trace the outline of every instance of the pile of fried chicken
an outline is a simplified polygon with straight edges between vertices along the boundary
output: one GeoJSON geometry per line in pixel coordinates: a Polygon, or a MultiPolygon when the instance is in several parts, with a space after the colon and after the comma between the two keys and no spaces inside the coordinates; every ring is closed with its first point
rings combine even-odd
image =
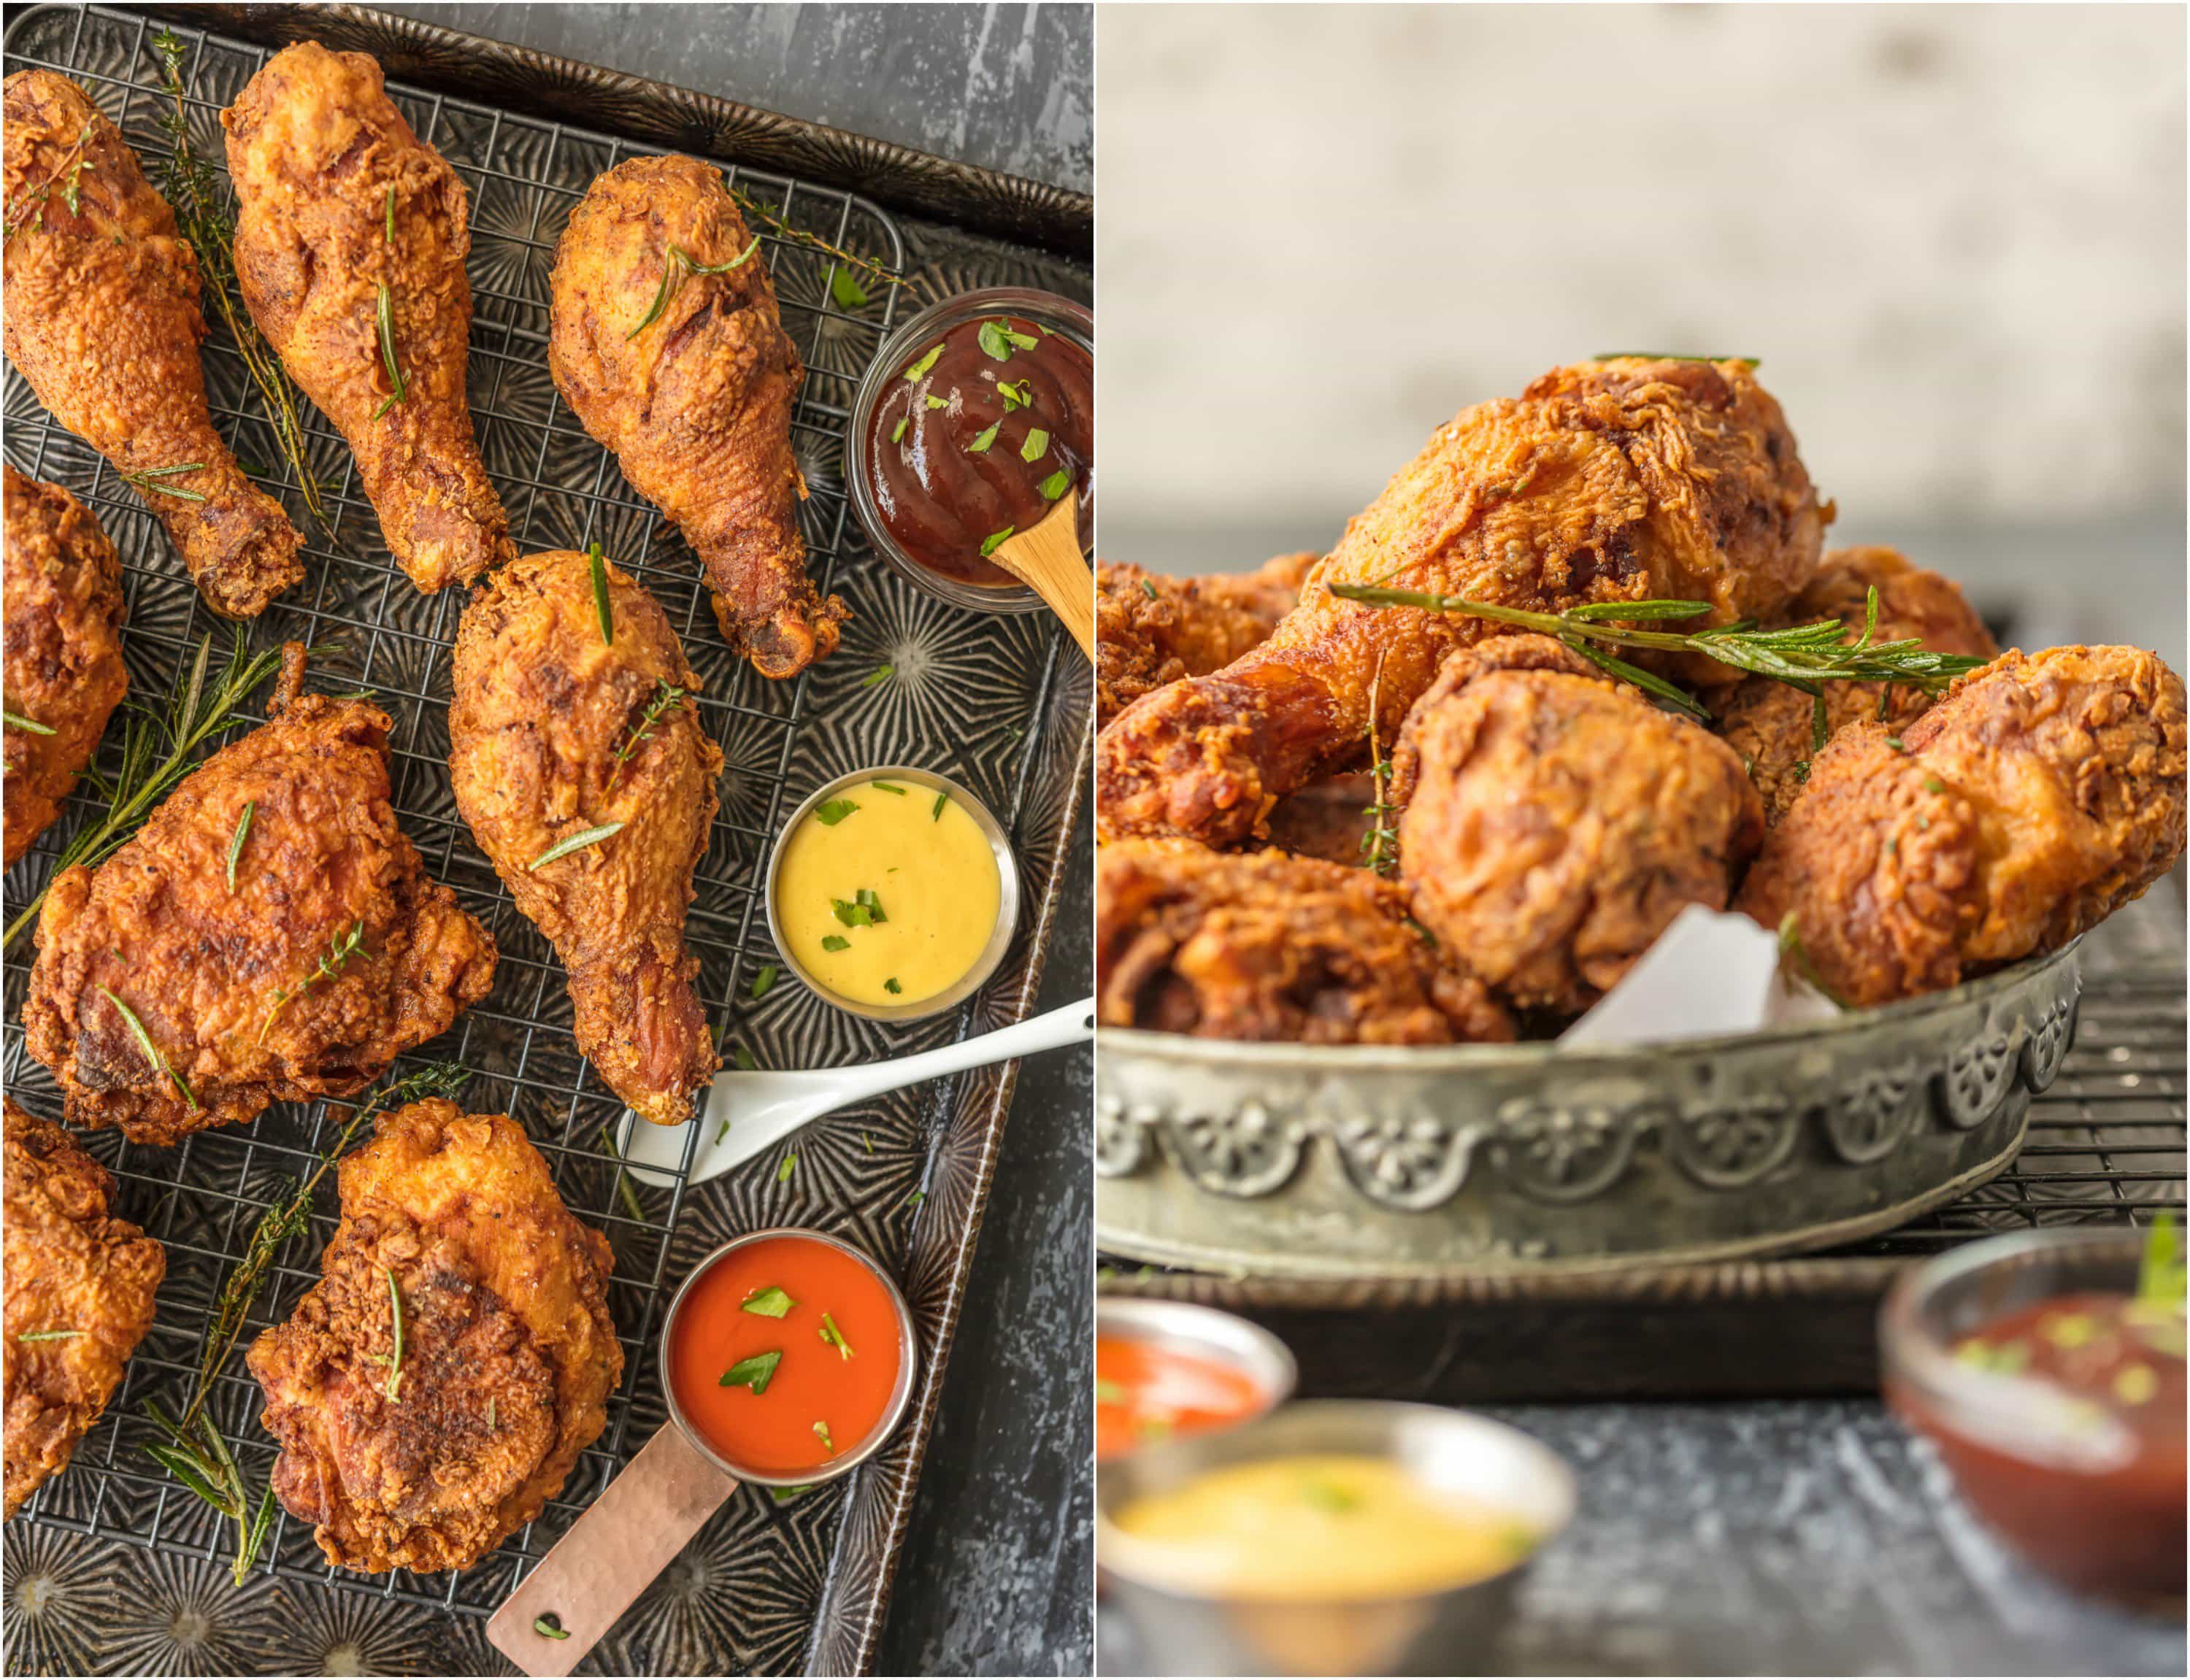
{"type": "Polygon", "coordinates": [[[1833,510],[1812,485],[1780,408],[1744,360],[1620,357],[1553,370],[1518,399],[1463,410],[1302,576],[1299,556],[1243,580],[1152,578],[1129,565],[1099,570],[1097,959],[1100,1020],[1219,1039],[1435,1044],[1552,1036],[1614,986],[1688,905],[1733,908],[1778,932],[1799,976],[1850,1008],[1947,988],[2024,957],[2058,949],[2136,897],[2180,860],[2185,842],[2184,685],[2154,654],[2126,646],[2002,652],[1954,583],[1882,547],[1821,552],[1833,510]],[[1620,652],[1611,666],[1574,618],[1518,627],[1455,604],[1580,616],[1579,622],[1687,633],[1838,623],[1844,645],[1909,642],[1972,667],[1935,682],[1795,683],[1728,665],[1695,647],[1620,652]],[[1677,622],[1651,617],[1640,603],[1694,603],[1677,622]],[[1410,593],[1400,602],[1339,593],[1351,585],[1410,593]]]}
{"type": "MultiPolygon", "coordinates": [[[[348,444],[390,557],[421,591],[465,588],[449,723],[453,795],[480,849],[565,962],[579,1045],[605,1085],[649,1123],[684,1123],[718,1066],[684,929],[724,764],[694,699],[701,683],[660,604],[599,550],[521,555],[476,440],[466,390],[471,314],[468,191],[451,165],[410,128],[372,59],[303,42],[273,56],[221,116],[235,200],[235,289],[266,346],[348,444]]],[[[28,1051],[54,1072],[69,1123],[163,1146],[287,1101],[353,1098],[491,993],[496,942],[427,868],[396,818],[387,712],[368,700],[305,693],[304,649],[289,645],[265,721],[201,761],[114,843],[54,874],[40,913],[23,1020],[28,1051]]],[[[599,1430],[623,1360],[605,1301],[610,1245],[564,1208],[547,1164],[515,1122],[429,1102],[391,1113],[340,1171],[343,1217],[315,1289],[250,1355],[282,1453],[274,1485],[334,1563],[363,1570],[464,1568],[540,1513],[599,1430]]],[[[724,638],[765,678],[787,680],[835,649],[846,608],[808,580],[789,417],[804,372],[735,201],[716,168],[674,157],[632,159],[598,179],[570,217],[554,263],[549,366],[562,399],[695,549],[724,638]]],[[[248,620],[303,578],[302,538],[280,502],[254,485],[213,427],[198,348],[207,333],[197,252],[114,122],[67,78],[31,69],[5,81],[5,350],[58,421],[86,438],[153,512],[212,610],[248,620]]],[[[161,1246],[106,1211],[111,1181],[54,1125],[9,1110],[6,1441],[9,1514],[96,1420],[152,1315],[161,1246]]],[[[60,816],[128,688],[127,609],[115,545],[74,495],[8,468],[5,488],[5,859],[12,865],[60,816]]]]}

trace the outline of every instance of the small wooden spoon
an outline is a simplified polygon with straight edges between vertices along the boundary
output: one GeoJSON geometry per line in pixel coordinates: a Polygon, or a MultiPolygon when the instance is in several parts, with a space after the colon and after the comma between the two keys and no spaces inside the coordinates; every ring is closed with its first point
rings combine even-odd
{"type": "Polygon", "coordinates": [[[988,557],[996,563],[1035,591],[1064,623],[1092,664],[1094,658],[1093,609],[1094,580],[1078,538],[1076,488],[1069,489],[1035,527],[1007,540],[988,557]]]}

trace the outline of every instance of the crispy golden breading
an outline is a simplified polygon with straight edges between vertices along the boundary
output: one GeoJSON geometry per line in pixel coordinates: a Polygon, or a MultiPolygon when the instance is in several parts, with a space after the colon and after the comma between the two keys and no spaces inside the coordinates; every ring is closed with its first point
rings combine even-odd
{"type": "Polygon", "coordinates": [[[753,242],[718,170],[687,156],[633,158],[596,178],[569,220],[554,260],[549,366],[557,388],[589,433],[617,456],[627,480],[681,528],[706,569],[723,635],[766,677],[787,679],[836,648],[847,610],[837,597],[820,598],[808,577],[797,511],[806,489],[789,440],[790,415],[804,370],[780,320],[764,260],[753,242]],[[717,274],[697,274],[672,256],[672,246],[701,268],[736,264],[717,274]]]}
{"type": "MultiPolygon", "coordinates": [[[[1390,740],[1449,653],[1500,631],[1489,620],[1345,602],[1328,593],[1339,582],[1433,591],[1512,607],[1553,611],[1588,603],[1669,597],[1710,602],[1697,626],[1772,617],[1810,580],[1830,509],[1820,506],[1779,409],[1743,362],[1614,360],[1558,369],[1534,382],[1522,398],[1467,409],[1355,520],[1269,640],[1218,672],[1173,683],[1132,704],[1105,729],[1098,746],[1098,823],[1105,836],[1177,834],[1223,845],[1256,834],[1276,798],[1364,759],[1372,693],[1382,739],[1390,740]]],[[[1728,683],[1735,674],[1714,662],[1690,659],[1666,667],[1694,683],[1728,683]]]]}
{"type": "Polygon", "coordinates": [[[222,116],[239,206],[234,250],[239,288],[253,319],[293,378],[348,439],[391,555],[422,591],[434,591],[515,557],[507,518],[479,458],[466,390],[472,299],[465,264],[469,242],[466,189],[451,165],[417,136],[384,92],[381,69],[372,58],[302,42],[275,55],[222,116]],[[378,325],[383,287],[406,395],[395,402],[378,325]]]}
{"type": "MultiPolygon", "coordinates": [[[[1835,617],[1856,633],[1864,625],[1869,588],[1878,590],[1880,609],[1874,640],[1881,642],[1915,637],[1931,650],[1990,659],[2000,652],[1989,631],[1955,584],[1937,573],[1919,569],[1891,548],[1861,546],[1829,554],[1816,578],[1782,616],[1794,625],[1835,617]]],[[[1765,799],[1767,821],[1776,823],[1797,796],[1816,749],[1812,698],[1783,682],[1750,676],[1711,699],[1718,732],[1743,759],[1765,799]]],[[[1853,721],[1876,721],[1897,730],[1928,710],[1932,699],[1914,685],[1840,682],[1825,684],[1827,737],[1853,721]]]]}
{"type": "Polygon", "coordinates": [[[529,556],[494,576],[463,615],[456,650],[450,760],[457,804],[521,909],[553,941],[568,970],[578,1044],[611,1088],[649,1121],[672,1125],[690,1117],[693,1097],[719,1066],[692,982],[700,967],[683,936],[695,868],[706,847],[724,757],[704,731],[691,692],[698,682],[661,608],[638,583],[606,562],[615,640],[604,642],[587,555],[560,552],[529,556]],[[618,833],[535,869],[533,862],[572,834],[615,822],[618,833]],[[687,692],[650,721],[647,714],[672,685],[687,692]]]}
{"type": "Polygon", "coordinates": [[[252,484],[212,426],[198,346],[206,335],[196,263],[168,205],[150,188],[124,138],[72,82],[48,71],[30,69],[7,77],[4,94],[5,351],[58,421],[106,455],[162,522],[190,577],[214,610],[230,617],[252,617],[302,576],[301,538],[277,503],[252,484]]]}
{"type": "Polygon", "coordinates": [[[164,1275],[165,1253],[138,1225],[108,1213],[114,1185],[111,1174],[77,1147],[61,1127],[27,1113],[9,1099],[4,1101],[4,1151],[5,1511],[8,1518],[49,1477],[60,1471],[120,1385],[127,1362],[153,1321],[156,1294],[164,1275]]]}
{"type": "Polygon", "coordinates": [[[1410,711],[1393,758],[1402,876],[1414,913],[1447,953],[1517,1009],[1578,1014],[1619,981],[1683,908],[1694,903],[1722,911],[1765,832],[1761,800],[1731,749],[1699,725],[1659,708],[1549,637],[1496,636],[1450,656],[1438,681],[1410,711]]]}
{"type": "Polygon", "coordinates": [[[4,630],[4,674],[0,688],[7,712],[46,727],[48,734],[8,722],[0,765],[0,805],[4,805],[4,863],[13,864],[54,820],[84,767],[94,756],[109,717],[127,692],[128,679],[117,634],[125,613],[119,557],[95,518],[65,489],[31,479],[9,465],[0,473],[0,625],[4,630]]]}
{"type": "Polygon", "coordinates": [[[1096,637],[1097,721],[1100,727],[1140,696],[1180,678],[1217,670],[1258,645],[1298,602],[1302,584],[1319,556],[1303,552],[1275,557],[1252,573],[1178,578],[1149,574],[1138,566],[1104,564],[1097,568],[1096,637]]]}
{"type": "Polygon", "coordinates": [[[1367,861],[1364,847],[1376,820],[1371,809],[1377,799],[1375,778],[1368,771],[1344,774],[1304,788],[1277,802],[1268,817],[1270,845],[1285,852],[1347,865],[1362,865],[1367,861]]]}
{"type": "Polygon", "coordinates": [[[1405,901],[1395,885],[1368,872],[1268,850],[1257,854],[1217,853],[1186,842],[1124,842],[1098,850],[1096,923],[1099,1019],[1106,1025],[1138,1027],[1208,1038],[1321,1044],[1440,1044],[1457,1040],[1511,1041],[1513,1022],[1478,981],[1440,963],[1437,951],[1405,922],[1405,901]]]}
{"type": "Polygon", "coordinates": [[[491,987],[496,959],[492,940],[424,870],[391,805],[387,715],[366,703],[295,693],[302,653],[294,646],[272,721],[213,755],[173,791],[132,839],[95,869],[75,866],[54,878],[37,927],[37,955],[23,1014],[28,1049],[60,1079],[71,1122],[92,1128],[118,1125],[135,1141],[167,1144],[206,1127],[251,1119],[269,1102],[348,1095],[375,1079],[398,1055],[437,1035],[491,987]],[[247,806],[252,811],[229,888],[229,856],[247,806]]]}
{"type": "Polygon", "coordinates": [[[262,1422],[281,1443],[272,1486],[290,1514],[310,1524],[328,1562],[360,1572],[462,1569],[538,1514],[605,1423],[605,1399],[620,1380],[623,1360],[604,1295],[613,1258],[606,1238],[569,1213],[522,1127],[507,1116],[468,1116],[453,1102],[431,1099],[379,1117],[373,1140],[340,1165],[342,1220],[322,1259],[323,1276],[288,1320],[259,1336],[247,1360],[267,1400],[262,1422]]]}
{"type": "Polygon", "coordinates": [[[2068,646],[2028,656],[2014,650],[1964,677],[1892,744],[1887,727],[1864,721],[1845,727],[1817,758],[1802,792],[1770,836],[1743,888],[1739,907],[1772,929],[1791,919],[1805,959],[1821,983],[1848,1004],[1872,1004],[1947,987],[1982,970],[2060,947],[2142,892],[2181,858],[2185,838],[2186,713],[2183,682],[2153,654],[2130,648],[2068,646]]]}

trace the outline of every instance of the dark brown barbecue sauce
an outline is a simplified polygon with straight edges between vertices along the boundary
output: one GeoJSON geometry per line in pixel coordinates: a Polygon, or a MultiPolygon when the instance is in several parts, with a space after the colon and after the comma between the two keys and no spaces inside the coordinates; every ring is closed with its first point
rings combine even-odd
{"type": "Polygon", "coordinates": [[[908,557],[942,575],[979,585],[1008,586],[1017,581],[984,557],[1006,537],[1033,529],[1069,487],[1079,491],[1078,529],[1084,550],[1093,529],[1092,360],[1086,348],[1022,317],[997,314],[964,322],[913,351],[873,410],[867,452],[871,490],[882,522],[908,557]]]}

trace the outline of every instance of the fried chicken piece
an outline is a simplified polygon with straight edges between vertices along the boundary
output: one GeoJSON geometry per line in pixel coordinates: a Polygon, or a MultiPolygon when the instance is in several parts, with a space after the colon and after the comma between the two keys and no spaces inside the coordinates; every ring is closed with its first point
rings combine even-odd
{"type": "MultiPolygon", "coordinates": [[[[1495,400],[1462,411],[1354,521],[1269,640],[1218,672],[1174,683],[1132,705],[1105,729],[1098,746],[1098,823],[1106,836],[1177,834],[1223,845],[1257,834],[1274,800],[1313,780],[1364,761],[1372,695],[1380,738],[1388,741],[1450,652],[1500,631],[1495,622],[1451,614],[1370,606],[1331,596],[1329,586],[1347,582],[1437,592],[1542,612],[1623,600],[1680,597],[1711,602],[1694,627],[1771,617],[1811,578],[1830,509],[1819,504],[1778,406],[1744,363],[1622,359],[1557,369],[1535,382],[1519,400],[1495,400]]],[[[1736,674],[1713,661],[1689,659],[1667,669],[1696,684],[1729,683],[1736,674]]]]}
{"type": "Polygon", "coordinates": [[[164,1251],[136,1225],[109,1215],[113,1177],[74,1144],[62,1127],[24,1112],[11,1098],[4,1100],[4,1329],[5,1332],[4,1515],[8,1519],[49,1477],[65,1468],[75,1449],[119,1388],[128,1360],[153,1321],[156,1294],[165,1273],[164,1251]]]}
{"type": "MultiPolygon", "coordinates": [[[[1915,568],[1894,549],[1875,546],[1846,549],[1827,556],[1816,578],[1783,616],[1795,625],[1835,617],[1857,634],[1864,627],[1869,590],[1878,589],[1879,614],[1873,639],[1879,642],[1915,638],[1933,651],[1990,659],[2000,653],[1988,629],[1955,583],[1937,573],[1915,568]]],[[[1712,699],[1719,734],[1739,754],[1765,799],[1767,822],[1775,823],[1796,798],[1816,749],[1813,699],[1799,690],[1769,678],[1750,676],[1712,699]]],[[[1933,699],[1915,685],[1837,682],[1824,684],[1827,737],[1850,722],[1869,719],[1898,729],[1923,714],[1933,699]]]]}
{"type": "Polygon", "coordinates": [[[1406,806],[1399,822],[1401,872],[1413,911],[1447,952],[1516,1009],[1578,1015],[1613,987],[1689,903],[1722,911],[1765,833],[1761,799],[1731,749],[1697,724],[1659,708],[1548,636],[1496,636],[1454,653],[1409,716],[1393,757],[1393,800],[1406,806]]]}
{"type": "Polygon", "coordinates": [[[197,263],[168,205],[150,188],[123,136],[71,82],[48,71],[30,69],[9,76],[4,85],[5,351],[58,421],[101,451],[161,520],[191,578],[213,610],[232,619],[254,616],[302,576],[300,536],[278,504],[252,484],[212,426],[198,346],[206,335],[197,263]]]}
{"type": "Polygon", "coordinates": [[[430,593],[516,557],[507,517],[479,457],[466,389],[472,298],[465,263],[469,247],[467,191],[452,167],[415,133],[384,92],[381,69],[372,58],[299,42],[270,59],[222,116],[239,206],[234,248],[239,288],[252,318],[292,376],[349,441],[391,555],[419,588],[430,593]],[[397,397],[381,334],[383,307],[404,393],[397,397]]]}
{"type": "Polygon", "coordinates": [[[1366,863],[1366,846],[1377,822],[1378,791],[1374,776],[1368,772],[1351,772],[1310,785],[1278,801],[1267,818],[1271,845],[1291,854],[1347,865],[1366,863]]]}
{"type": "Polygon", "coordinates": [[[1298,602],[1302,585],[1319,555],[1303,552],[1274,557],[1253,573],[1177,578],[1149,574],[1136,565],[1103,565],[1097,568],[1097,697],[1098,727],[1142,695],[1178,679],[1217,670],[1261,643],[1298,602]]]}
{"type": "Polygon", "coordinates": [[[633,158],[598,178],[570,218],[554,260],[550,369],[558,391],[593,437],[618,457],[627,480],[681,529],[705,566],[723,635],[766,677],[787,679],[836,648],[847,609],[835,596],[821,600],[808,578],[797,509],[807,491],[790,444],[789,423],[803,367],[781,323],[767,269],[718,170],[686,156],[633,158]]]}
{"type": "Polygon", "coordinates": [[[604,561],[615,640],[604,642],[587,555],[559,551],[529,556],[495,576],[463,615],[456,650],[450,760],[457,804],[522,911],[551,939],[567,967],[577,1043],[615,1092],[650,1122],[676,1125],[691,1116],[693,1095],[719,1066],[693,981],[700,966],[683,937],[695,868],[705,850],[724,756],[705,733],[691,693],[699,684],[662,610],[640,585],[604,561]],[[535,861],[574,834],[611,823],[620,829],[596,843],[535,868],[535,861]]]}
{"type": "Polygon", "coordinates": [[[423,868],[391,805],[387,715],[364,702],[298,694],[303,651],[292,643],[272,721],[215,754],[180,784],[131,840],[95,869],[77,865],[55,876],[43,909],[24,1021],[28,1050],[60,1079],[71,1122],[90,1128],[120,1126],[133,1142],[172,1143],[200,1128],[252,1118],[270,1102],[349,1095],[376,1078],[398,1055],[435,1037],[491,988],[496,954],[491,937],[423,868]]]}
{"type": "Polygon", "coordinates": [[[0,686],[8,714],[0,772],[4,812],[4,863],[12,865],[55,818],[83,768],[94,756],[109,716],[127,692],[128,680],[117,633],[126,611],[118,556],[94,516],[64,489],[31,479],[9,465],[0,469],[0,597],[3,597],[4,672],[0,686]]]}
{"type": "Polygon", "coordinates": [[[1216,1038],[1321,1044],[1439,1044],[1457,1041],[1511,1042],[1514,1023],[1478,981],[1449,965],[1407,921],[1404,897],[1393,885],[1368,872],[1268,850],[1255,854],[1219,853],[1185,842],[1122,841],[1098,850],[1096,910],[1098,1009],[1101,1022],[1216,1038]]]}
{"type": "Polygon", "coordinates": [[[287,1322],[266,1330],[251,1347],[247,1365],[265,1394],[263,1423],[281,1444],[271,1484],[290,1514],[315,1526],[315,1538],[330,1564],[365,1573],[468,1568],[539,1513],[605,1423],[605,1399],[619,1383],[624,1360],[604,1295],[613,1257],[606,1238],[569,1213],[521,1125],[505,1115],[468,1116],[455,1103],[436,1098],[380,1117],[373,1140],[340,1164],[342,1221],[322,1257],[323,1276],[287,1322]]]}
{"type": "Polygon", "coordinates": [[[2185,843],[2186,719],[2184,683],[2153,653],[2129,648],[2068,646],[2028,655],[2013,650],[1961,679],[1893,744],[1886,725],[1852,723],[1818,755],[1805,788],[1771,835],[1744,886],[1738,906],[1769,929],[1791,925],[1811,975],[1845,1004],[1864,1006],[1946,988],[1989,968],[2059,948],[2144,891],[2180,859],[2185,843]]]}

